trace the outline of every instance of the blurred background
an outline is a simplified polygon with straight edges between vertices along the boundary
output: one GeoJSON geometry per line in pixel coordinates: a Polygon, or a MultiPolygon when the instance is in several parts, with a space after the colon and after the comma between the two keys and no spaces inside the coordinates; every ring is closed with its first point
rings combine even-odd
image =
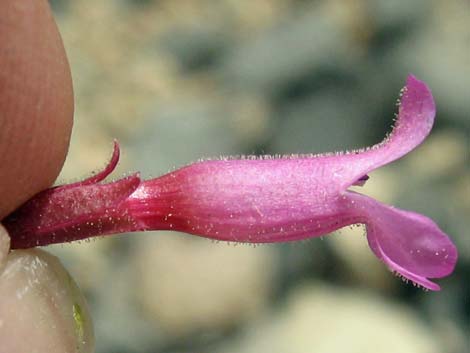
{"type": "Polygon", "coordinates": [[[470,3],[465,0],[432,1],[422,0],[377,1],[225,0],[56,0],[52,3],[72,67],[76,101],[75,127],[68,159],[60,179],[63,183],[77,180],[104,166],[111,153],[113,138],[120,140],[123,157],[114,178],[139,169],[145,178],[155,177],[200,158],[225,155],[311,153],[360,148],[381,141],[392,125],[398,94],[410,72],[429,84],[437,101],[438,113],[435,129],[424,145],[397,162],[374,172],[362,191],[382,201],[432,217],[455,241],[461,255],[453,276],[439,281],[442,292],[425,292],[394,277],[368,248],[362,227],[347,228],[323,238],[288,244],[254,246],[219,243],[180,233],[160,232],[117,236],[79,244],[53,246],[51,251],[61,258],[88,298],[95,324],[98,353],[167,353],[200,352],[245,353],[368,353],[461,353],[470,351],[470,156],[470,3]]]}

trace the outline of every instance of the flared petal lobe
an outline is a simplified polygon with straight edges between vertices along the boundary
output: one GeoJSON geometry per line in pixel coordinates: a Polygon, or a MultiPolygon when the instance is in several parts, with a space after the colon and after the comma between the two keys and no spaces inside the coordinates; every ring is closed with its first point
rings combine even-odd
{"type": "Polygon", "coordinates": [[[415,283],[428,289],[435,290],[441,289],[438,285],[428,280],[428,278],[440,278],[449,275],[454,269],[457,259],[457,249],[447,235],[430,219],[422,215],[413,212],[401,210],[381,203],[364,195],[353,192],[346,192],[343,198],[343,204],[349,211],[350,215],[366,225],[368,242],[374,254],[388,266],[390,270],[415,283]]]}
{"type": "Polygon", "coordinates": [[[398,114],[392,131],[389,136],[380,143],[364,150],[353,151],[340,156],[336,156],[334,176],[336,176],[341,190],[344,190],[354,184],[361,183],[361,178],[376,169],[402,157],[417,147],[429,134],[433,125],[436,111],[434,99],[430,90],[425,83],[417,79],[412,75],[408,75],[406,86],[402,88],[398,114]]]}

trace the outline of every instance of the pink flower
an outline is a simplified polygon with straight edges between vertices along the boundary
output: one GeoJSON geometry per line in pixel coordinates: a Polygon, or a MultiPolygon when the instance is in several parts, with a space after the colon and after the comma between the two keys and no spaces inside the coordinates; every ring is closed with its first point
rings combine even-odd
{"type": "Polygon", "coordinates": [[[457,260],[457,250],[446,234],[430,219],[422,215],[388,206],[364,195],[348,190],[349,186],[365,184],[368,173],[407,154],[423,141],[432,129],[435,113],[435,104],[429,88],[410,74],[403,92],[397,120],[391,135],[384,142],[364,150],[323,155],[301,155],[297,156],[210,160],[196,163],[151,180],[143,181],[135,174],[108,184],[100,183],[114,170],[119,158],[119,149],[116,142],[113,157],[104,171],[83,181],[46,190],[34,197],[3,221],[10,234],[12,248],[26,248],[81,239],[93,236],[133,231],[156,230],[176,230],[219,240],[259,243],[292,241],[324,235],[345,226],[360,223],[366,224],[368,242],[374,254],[393,271],[419,285],[432,290],[440,290],[439,286],[428,279],[448,276],[453,270],[457,260]]]}

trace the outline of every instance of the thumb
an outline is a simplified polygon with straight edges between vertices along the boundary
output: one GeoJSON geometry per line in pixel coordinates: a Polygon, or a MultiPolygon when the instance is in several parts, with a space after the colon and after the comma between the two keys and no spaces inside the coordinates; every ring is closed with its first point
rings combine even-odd
{"type": "Polygon", "coordinates": [[[85,300],[75,283],[56,257],[37,249],[12,251],[7,255],[9,237],[4,229],[0,224],[0,264],[3,263],[3,269],[0,269],[0,352],[17,353],[29,352],[48,353],[62,353],[66,352],[89,353],[94,352],[94,338],[92,324],[85,300]]]}

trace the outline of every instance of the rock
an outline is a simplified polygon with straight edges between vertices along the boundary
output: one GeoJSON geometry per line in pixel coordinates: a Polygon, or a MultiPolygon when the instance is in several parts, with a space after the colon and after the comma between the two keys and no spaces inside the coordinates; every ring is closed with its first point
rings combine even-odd
{"type": "Polygon", "coordinates": [[[421,321],[413,310],[404,306],[389,302],[367,292],[332,287],[316,283],[297,288],[288,299],[285,308],[246,329],[246,334],[221,352],[226,353],[256,353],[260,352],[319,353],[386,353],[390,352],[411,353],[436,353],[445,351],[430,329],[421,321]]]}
{"type": "Polygon", "coordinates": [[[139,298],[146,316],[152,319],[156,326],[162,329],[171,337],[179,337],[204,331],[220,332],[233,327],[256,316],[263,310],[271,293],[275,271],[276,258],[270,246],[259,246],[255,248],[248,246],[230,246],[224,243],[215,243],[207,240],[174,233],[161,233],[158,237],[148,238],[140,243],[135,256],[135,295],[139,298]]]}

